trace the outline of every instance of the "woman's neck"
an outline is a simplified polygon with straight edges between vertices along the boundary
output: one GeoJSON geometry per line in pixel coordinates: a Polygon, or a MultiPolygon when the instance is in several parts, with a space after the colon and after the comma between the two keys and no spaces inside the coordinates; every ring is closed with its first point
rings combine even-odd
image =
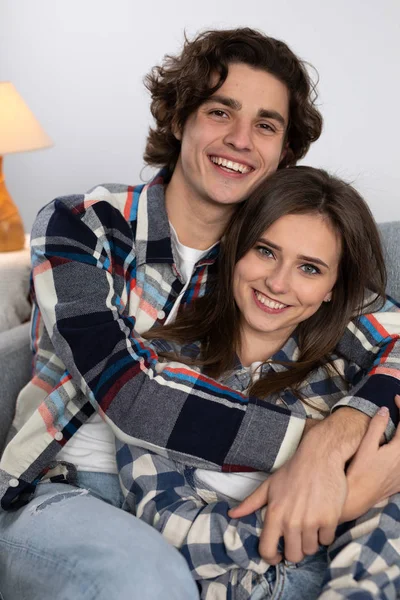
{"type": "Polygon", "coordinates": [[[280,331],[272,332],[267,334],[262,332],[249,332],[242,329],[240,344],[238,351],[238,355],[241,363],[244,366],[249,366],[255,362],[264,362],[268,360],[282,348],[290,336],[287,331],[284,332],[280,331]]]}

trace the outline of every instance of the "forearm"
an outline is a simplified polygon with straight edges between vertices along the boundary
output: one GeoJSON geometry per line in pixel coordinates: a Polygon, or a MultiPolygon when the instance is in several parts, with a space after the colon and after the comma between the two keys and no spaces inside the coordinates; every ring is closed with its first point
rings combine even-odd
{"type": "MultiPolygon", "coordinates": [[[[126,285],[133,273],[125,271],[131,263],[132,243],[123,245],[113,232],[119,228],[126,235],[127,225],[118,211],[106,205],[99,216],[96,212],[96,205],[89,206],[83,215],[60,201],[44,210],[34,232],[34,278],[37,301],[57,356],[63,363],[83,395],[79,409],[83,415],[100,408],[116,437],[131,443],[142,443],[155,452],[167,450],[174,459],[188,461],[191,465],[206,468],[233,470],[243,466],[268,471],[279,464],[282,447],[285,453],[292,448],[293,440],[300,440],[304,425],[304,418],[292,414],[288,409],[245,396],[177,362],[160,364],[155,349],[138,335],[143,329],[143,309],[129,315],[127,308],[130,299],[125,297],[126,285]],[[98,238],[88,225],[101,217],[103,226],[98,238]],[[63,235],[61,244],[58,233],[61,227],[63,235]],[[97,259],[98,252],[105,258],[101,261],[97,259]],[[66,285],[66,280],[74,282],[73,286],[66,285]]],[[[66,427],[67,440],[70,434],[66,427]]]]}
{"type": "Polygon", "coordinates": [[[356,452],[367,429],[370,421],[369,416],[355,409],[346,407],[343,407],[337,410],[323,421],[316,421],[311,419],[307,419],[304,433],[301,444],[302,448],[321,455],[329,456],[333,456],[344,465],[356,452]]]}
{"type": "Polygon", "coordinates": [[[359,373],[362,372],[366,374],[353,385],[350,378],[351,387],[347,394],[333,407],[333,412],[344,406],[357,409],[372,418],[379,408],[384,406],[389,409],[390,415],[385,433],[386,441],[393,436],[398,420],[398,410],[394,401],[394,397],[400,390],[400,310],[394,303],[387,299],[380,311],[363,315],[349,323],[346,333],[337,346],[337,350],[342,357],[357,367],[359,373]]]}

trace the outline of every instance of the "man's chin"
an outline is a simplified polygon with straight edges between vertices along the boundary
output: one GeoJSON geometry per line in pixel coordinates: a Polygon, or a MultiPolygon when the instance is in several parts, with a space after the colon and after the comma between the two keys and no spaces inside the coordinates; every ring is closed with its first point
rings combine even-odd
{"type": "Polygon", "coordinates": [[[210,199],[213,203],[218,204],[222,206],[228,206],[237,205],[241,203],[249,197],[251,190],[249,189],[244,192],[241,190],[234,193],[234,190],[230,193],[226,193],[221,192],[220,194],[214,192],[210,197],[210,199]]]}

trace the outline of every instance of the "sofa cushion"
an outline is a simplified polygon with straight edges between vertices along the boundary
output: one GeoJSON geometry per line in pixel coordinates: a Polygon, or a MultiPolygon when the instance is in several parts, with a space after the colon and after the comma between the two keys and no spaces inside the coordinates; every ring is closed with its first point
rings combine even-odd
{"type": "Polygon", "coordinates": [[[29,320],[31,310],[31,306],[29,300],[29,283],[31,267],[30,261],[29,238],[27,236],[25,248],[19,251],[0,253],[0,333],[13,328],[24,322],[29,320]]]}
{"type": "Polygon", "coordinates": [[[0,363],[1,367],[0,390],[0,455],[1,453],[10,427],[14,416],[15,401],[19,392],[22,388],[29,381],[32,371],[32,354],[29,342],[29,334],[30,324],[26,323],[0,334],[0,363]]]}

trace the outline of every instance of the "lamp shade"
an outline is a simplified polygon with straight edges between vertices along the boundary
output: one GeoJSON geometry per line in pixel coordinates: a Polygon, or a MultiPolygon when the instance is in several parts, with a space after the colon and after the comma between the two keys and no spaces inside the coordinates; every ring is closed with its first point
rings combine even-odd
{"type": "Polygon", "coordinates": [[[18,152],[33,150],[48,147],[53,145],[52,141],[45,132],[31,111],[16,90],[12,83],[8,82],[0,82],[0,155],[18,152]]]}

